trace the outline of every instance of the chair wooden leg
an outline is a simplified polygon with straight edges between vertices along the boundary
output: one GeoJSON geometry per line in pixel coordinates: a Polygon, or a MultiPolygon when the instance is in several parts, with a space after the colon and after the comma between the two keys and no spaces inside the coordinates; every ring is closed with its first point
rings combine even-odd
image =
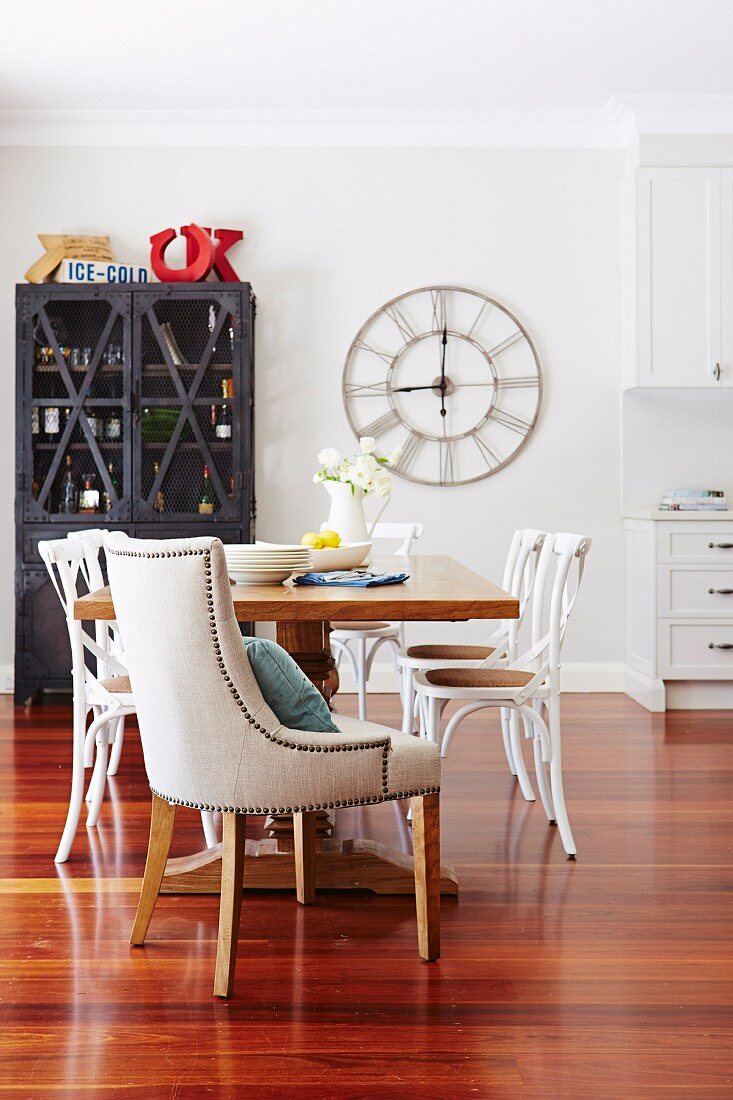
{"type": "Polygon", "coordinates": [[[304,905],[311,904],[315,901],[316,832],[316,812],[305,812],[293,814],[296,885],[297,901],[304,905]]]}
{"type": "Polygon", "coordinates": [[[131,945],[143,945],[156,903],[168,855],[177,808],[153,793],[152,800],[149,842],[145,870],[134,924],[130,939],[131,945]]]}
{"type": "Polygon", "coordinates": [[[229,998],[233,989],[239,934],[244,872],[246,826],[246,815],[229,812],[223,814],[223,823],[220,908],[214,991],[214,996],[229,998]]]}
{"type": "Polygon", "coordinates": [[[420,957],[428,961],[436,960],[440,954],[440,835],[439,794],[432,794],[411,798],[414,866],[418,935],[418,945],[420,957]]]}

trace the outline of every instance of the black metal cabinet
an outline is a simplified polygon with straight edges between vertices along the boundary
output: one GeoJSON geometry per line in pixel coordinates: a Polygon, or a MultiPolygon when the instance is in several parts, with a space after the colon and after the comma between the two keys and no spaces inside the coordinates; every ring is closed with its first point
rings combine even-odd
{"type": "Polygon", "coordinates": [[[42,687],[59,688],[70,686],[68,642],[65,625],[36,549],[40,539],[62,537],[71,530],[108,525],[142,537],[171,537],[215,533],[230,543],[253,538],[255,509],[253,456],[254,298],[249,284],[204,283],[200,284],[136,284],[123,289],[106,284],[17,286],[16,522],[16,702],[24,702],[42,687]],[[69,460],[74,490],[90,486],[93,501],[99,493],[99,513],[63,512],[63,497],[69,460]]]}

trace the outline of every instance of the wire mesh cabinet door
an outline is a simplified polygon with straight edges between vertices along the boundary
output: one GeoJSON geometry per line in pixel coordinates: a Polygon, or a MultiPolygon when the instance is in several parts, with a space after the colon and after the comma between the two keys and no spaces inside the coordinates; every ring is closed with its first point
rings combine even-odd
{"type": "Polygon", "coordinates": [[[133,293],[133,468],[134,490],[133,519],[139,523],[184,521],[193,527],[199,523],[223,522],[249,524],[252,490],[252,352],[251,293],[249,284],[190,284],[175,286],[163,284],[133,293]]]}
{"type": "Polygon", "coordinates": [[[61,523],[68,526],[90,524],[89,512],[101,512],[109,524],[131,519],[131,454],[129,444],[131,425],[131,294],[126,291],[72,287],[22,287],[18,304],[18,431],[20,476],[18,521],[28,523],[61,523]],[[83,490],[89,490],[84,511],[83,490]]]}

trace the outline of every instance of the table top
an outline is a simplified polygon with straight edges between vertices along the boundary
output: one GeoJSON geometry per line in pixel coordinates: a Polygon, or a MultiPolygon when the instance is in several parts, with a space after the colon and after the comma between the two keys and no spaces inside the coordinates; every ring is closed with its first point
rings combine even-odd
{"type": "MultiPolygon", "coordinates": [[[[232,592],[236,616],[239,621],[297,622],[307,620],[332,621],[359,621],[376,619],[430,621],[463,621],[471,619],[504,619],[519,618],[519,602],[499,587],[447,556],[416,555],[410,558],[378,558],[374,565],[392,572],[406,571],[410,574],[409,580],[401,584],[368,588],[312,586],[296,586],[291,582],[281,585],[233,585],[232,592]]],[[[112,620],[116,616],[109,587],[79,598],[74,602],[74,617],[83,620],[112,620]]]]}

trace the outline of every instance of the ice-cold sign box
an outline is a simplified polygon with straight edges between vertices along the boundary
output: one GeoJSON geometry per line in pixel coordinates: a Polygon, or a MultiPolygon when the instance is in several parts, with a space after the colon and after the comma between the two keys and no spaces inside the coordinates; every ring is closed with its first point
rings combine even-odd
{"type": "Polygon", "coordinates": [[[96,260],[72,259],[64,259],[54,273],[54,281],[61,283],[102,283],[117,284],[144,283],[150,281],[150,269],[140,265],[96,260]]]}

